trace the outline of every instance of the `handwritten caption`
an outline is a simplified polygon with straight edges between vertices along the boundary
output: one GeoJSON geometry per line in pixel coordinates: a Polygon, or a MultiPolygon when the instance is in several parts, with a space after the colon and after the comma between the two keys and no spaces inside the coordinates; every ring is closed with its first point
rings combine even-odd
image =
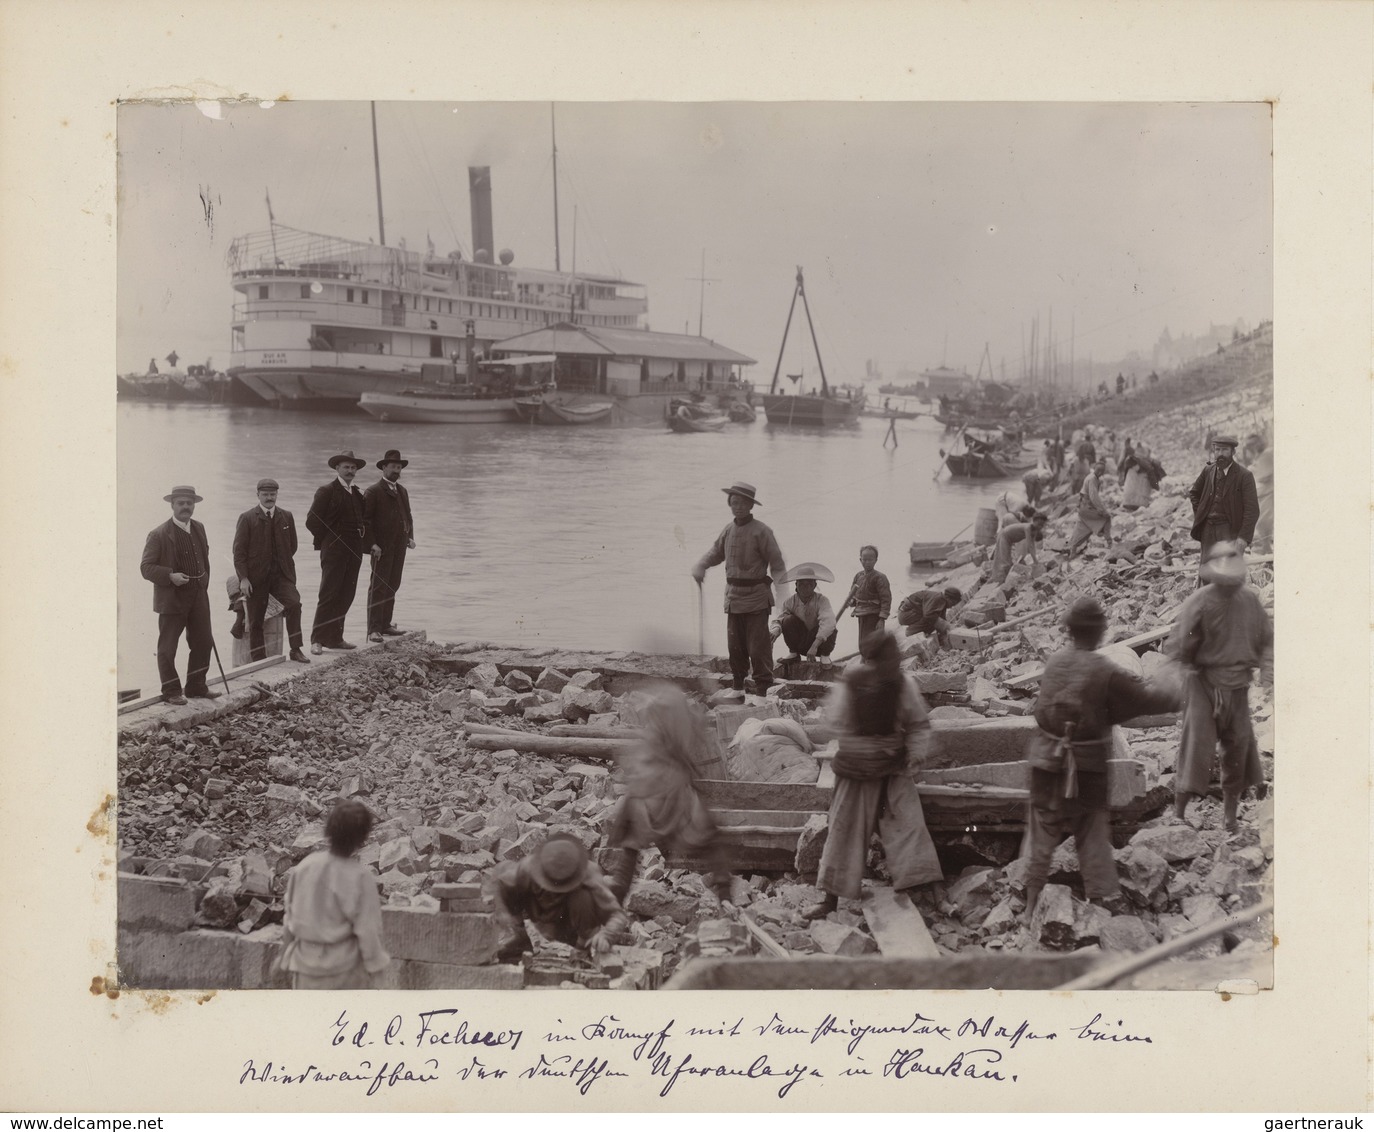
{"type": "Polygon", "coordinates": [[[345,1007],[322,1029],[319,1053],[294,1063],[275,1057],[249,1057],[239,1068],[240,1087],[345,1086],[373,1096],[428,1087],[498,1083],[505,1089],[524,1081],[554,1082],[587,1097],[602,1082],[628,1078],[664,1097],[712,1081],[748,1082],[780,1099],[831,1080],[884,1079],[917,1083],[938,1079],[985,1088],[1014,1086],[1022,1079],[1018,1064],[1030,1047],[1149,1047],[1155,1039],[1099,1012],[1085,1011],[1081,1025],[1041,1030],[1028,1018],[992,1015],[937,1017],[916,1010],[892,1022],[877,1022],[820,1011],[813,1017],[782,1015],[731,1018],[712,1025],[684,1024],[674,1017],[649,1025],[628,1023],[610,1012],[593,1012],[585,1019],[555,1020],[532,1031],[477,1017],[459,1007],[438,1007],[374,1018],[345,1007]]]}

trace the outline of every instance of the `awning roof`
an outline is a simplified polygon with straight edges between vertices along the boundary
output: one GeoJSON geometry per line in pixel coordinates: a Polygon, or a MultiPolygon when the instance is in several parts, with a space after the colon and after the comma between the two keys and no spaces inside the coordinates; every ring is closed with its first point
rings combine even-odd
{"type": "Polygon", "coordinates": [[[506,353],[552,353],[567,356],[635,357],[679,361],[704,361],[748,365],[757,360],[702,337],[631,329],[581,326],[569,323],[561,323],[493,343],[490,350],[506,353]]]}

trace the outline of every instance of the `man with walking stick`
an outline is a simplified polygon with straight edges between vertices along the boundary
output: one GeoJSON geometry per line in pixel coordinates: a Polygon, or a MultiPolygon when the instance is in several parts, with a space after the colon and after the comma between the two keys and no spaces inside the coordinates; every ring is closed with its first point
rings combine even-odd
{"type": "Polygon", "coordinates": [[[157,653],[162,699],[169,704],[186,705],[187,697],[215,699],[221,694],[209,690],[206,678],[213,644],[208,590],[209,568],[208,542],[204,526],[192,518],[196,503],[203,501],[191,485],[177,485],[164,498],[171,506],[172,517],[148,533],[141,561],[141,573],[154,587],[153,608],[158,615],[159,631],[157,653]],[[184,630],[190,652],[184,690],[176,669],[176,652],[184,630]]]}
{"type": "Polygon", "coordinates": [[[327,462],[337,477],[318,489],[306,518],[306,525],[321,556],[321,576],[318,601],[312,629],[312,653],[319,656],[325,648],[348,650],[356,647],[342,638],[344,621],[355,595],[359,570],[368,543],[362,493],[353,483],[364,461],[348,449],[331,457],[327,462]]]}
{"type": "Polygon", "coordinates": [[[387,636],[401,635],[392,620],[397,592],[400,585],[407,550],[415,547],[413,521],[407,489],[399,482],[402,469],[408,465],[398,450],[388,450],[377,464],[383,476],[364,492],[364,518],[371,537],[371,575],[368,592],[367,623],[369,642],[379,643],[387,636]]]}

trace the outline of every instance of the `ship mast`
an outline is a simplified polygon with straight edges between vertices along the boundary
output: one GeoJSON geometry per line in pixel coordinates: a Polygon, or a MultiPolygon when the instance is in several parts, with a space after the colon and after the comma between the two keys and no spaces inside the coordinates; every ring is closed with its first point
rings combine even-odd
{"type": "Polygon", "coordinates": [[[552,102],[550,106],[551,122],[553,193],[555,256],[555,271],[561,271],[559,234],[559,213],[557,187],[557,155],[556,136],[555,107],[552,102]]]}
{"type": "Polygon", "coordinates": [[[371,109],[371,120],[374,155],[374,167],[378,212],[379,234],[379,241],[382,246],[386,246],[382,200],[377,127],[375,109],[375,100],[370,103],[371,109]]]}

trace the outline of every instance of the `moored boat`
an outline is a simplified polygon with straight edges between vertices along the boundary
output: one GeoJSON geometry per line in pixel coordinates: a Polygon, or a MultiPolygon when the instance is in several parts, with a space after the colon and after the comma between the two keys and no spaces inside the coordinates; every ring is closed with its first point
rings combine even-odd
{"type": "MultiPolygon", "coordinates": [[[[847,388],[842,398],[827,382],[804,288],[803,272],[800,265],[797,269],[794,291],[769,392],[762,397],[764,410],[770,424],[831,426],[855,421],[864,407],[865,396],[862,390],[847,388]],[[778,379],[791,322],[798,296],[802,299],[820,374],[821,388],[819,393],[784,394],[778,392],[778,379]]],[[[794,380],[800,381],[800,375],[788,375],[794,380]]]]}
{"type": "Polygon", "coordinates": [[[546,425],[584,425],[608,421],[614,409],[614,402],[600,400],[564,399],[555,394],[546,396],[540,402],[536,419],[538,423],[546,425]]]}
{"type": "Polygon", "coordinates": [[[720,431],[730,418],[724,414],[711,412],[703,406],[693,404],[686,402],[678,402],[673,408],[668,417],[668,425],[671,430],[677,432],[699,432],[720,431]]]}
{"type": "Polygon", "coordinates": [[[414,389],[398,393],[364,392],[359,399],[359,406],[370,415],[384,422],[400,422],[466,424],[515,422],[520,420],[513,397],[483,397],[470,394],[460,395],[439,390],[422,390],[414,389]]]}
{"type": "Polygon", "coordinates": [[[913,566],[931,565],[948,559],[958,548],[960,544],[952,542],[937,543],[916,541],[911,544],[909,550],[910,561],[913,566]]]}

